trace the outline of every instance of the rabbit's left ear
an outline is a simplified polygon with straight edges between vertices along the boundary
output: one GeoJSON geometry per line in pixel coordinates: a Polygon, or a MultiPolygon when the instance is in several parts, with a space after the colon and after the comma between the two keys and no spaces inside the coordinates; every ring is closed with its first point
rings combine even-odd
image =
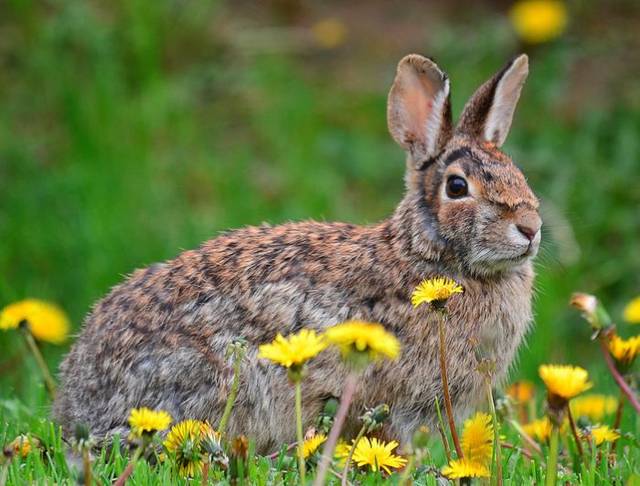
{"type": "Polygon", "coordinates": [[[466,104],[457,127],[457,131],[494,144],[499,147],[503,144],[510,129],[516,105],[528,73],[528,55],[522,54],[511,61],[500,71],[478,89],[466,104]]]}

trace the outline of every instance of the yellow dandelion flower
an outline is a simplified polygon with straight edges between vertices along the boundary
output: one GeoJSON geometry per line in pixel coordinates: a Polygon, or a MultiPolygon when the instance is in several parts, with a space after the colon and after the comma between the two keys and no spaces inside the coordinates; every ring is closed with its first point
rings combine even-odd
{"type": "Polygon", "coordinates": [[[351,445],[342,439],[340,439],[337,444],[334,450],[334,457],[337,461],[338,467],[343,468],[350,451],[351,445]]]}
{"type": "Polygon", "coordinates": [[[640,296],[638,296],[631,300],[626,306],[623,312],[623,316],[624,320],[631,324],[640,324],[640,296]]]}
{"type": "Polygon", "coordinates": [[[57,306],[51,303],[35,299],[28,299],[16,302],[4,308],[0,314],[0,330],[16,329],[22,321],[26,321],[33,336],[38,340],[48,342],[55,344],[60,344],[64,342],[68,335],[70,327],[69,321],[65,313],[57,306]]]}
{"type": "Polygon", "coordinates": [[[588,381],[588,373],[584,368],[567,365],[543,365],[539,367],[539,374],[544,383],[547,388],[550,398],[555,399],[562,402],[567,401],[592,387],[592,383],[588,381]]]}
{"type": "Polygon", "coordinates": [[[164,430],[169,426],[172,421],[172,417],[165,411],[161,410],[152,410],[145,407],[136,409],[132,409],[128,421],[134,434],[135,435],[140,436],[146,433],[152,433],[164,430]]]}
{"type": "Polygon", "coordinates": [[[398,446],[398,442],[394,441],[386,443],[375,438],[362,437],[357,444],[353,454],[353,461],[360,467],[370,466],[371,471],[383,470],[387,473],[391,473],[391,468],[396,469],[402,468],[407,462],[405,458],[393,454],[393,450],[398,446]]]}
{"type": "Polygon", "coordinates": [[[570,401],[570,407],[572,415],[576,418],[585,417],[594,422],[599,422],[607,415],[614,413],[618,405],[618,401],[616,397],[599,394],[587,394],[570,401]]]}
{"type": "Polygon", "coordinates": [[[453,460],[441,470],[443,475],[450,479],[475,478],[486,478],[490,477],[490,473],[488,467],[484,464],[471,461],[465,458],[461,460],[453,460]]]}
{"type": "Polygon", "coordinates": [[[640,352],[640,336],[635,336],[625,340],[616,335],[614,335],[609,341],[608,345],[610,353],[619,363],[629,365],[634,361],[636,357],[640,352]]]}
{"type": "Polygon", "coordinates": [[[325,434],[316,434],[310,438],[305,440],[303,444],[303,457],[306,459],[312,455],[317,451],[321,444],[325,442],[327,438],[325,434]]]}
{"type": "Polygon", "coordinates": [[[551,434],[552,428],[551,422],[547,416],[543,417],[545,418],[537,419],[527,424],[524,424],[522,427],[525,433],[539,442],[546,442],[549,438],[551,434]]]}
{"type": "Polygon", "coordinates": [[[512,383],[506,391],[507,395],[511,398],[516,402],[521,404],[526,403],[532,400],[535,394],[535,387],[532,382],[525,380],[512,383]]]}
{"type": "Polygon", "coordinates": [[[181,475],[187,477],[193,477],[202,467],[204,460],[204,454],[202,446],[203,441],[209,434],[219,439],[219,434],[213,430],[208,423],[196,420],[189,419],[178,423],[172,427],[164,442],[165,449],[175,457],[175,461],[181,475]]]}
{"type": "Polygon", "coordinates": [[[319,21],[312,26],[311,31],[316,43],[321,47],[327,49],[332,49],[339,46],[345,42],[347,35],[347,29],[344,23],[340,20],[336,18],[328,18],[319,21]]]}
{"type": "Polygon", "coordinates": [[[598,446],[606,442],[614,442],[620,438],[620,434],[614,430],[605,425],[601,425],[596,427],[591,428],[590,435],[596,446],[598,446]]]}
{"type": "Polygon", "coordinates": [[[411,299],[411,303],[415,308],[424,303],[438,303],[446,302],[454,293],[463,293],[463,287],[458,284],[453,280],[446,277],[435,277],[435,278],[424,280],[418,285],[412,294],[411,299]]]}
{"type": "Polygon", "coordinates": [[[8,448],[13,452],[13,454],[22,458],[28,456],[32,451],[34,449],[39,447],[40,443],[37,439],[30,437],[26,435],[18,435],[12,442],[8,444],[8,448]]]}
{"type": "Polygon", "coordinates": [[[568,16],[566,6],[562,1],[556,0],[522,0],[515,3],[510,11],[510,19],[517,33],[523,41],[532,44],[543,43],[554,39],[560,36],[566,28],[568,16]]]}
{"type": "Polygon", "coordinates": [[[376,359],[382,356],[394,359],[399,355],[400,348],[400,344],[393,334],[387,332],[381,324],[353,320],[340,324],[336,325],[328,329],[325,334],[328,341],[340,348],[344,357],[348,356],[354,351],[361,353],[368,353],[371,359],[376,359]]]}
{"type": "Polygon", "coordinates": [[[296,367],[300,367],[323,350],[325,349],[327,345],[322,335],[318,335],[314,330],[303,329],[299,333],[290,335],[286,338],[278,334],[273,342],[268,344],[264,344],[259,347],[259,357],[267,359],[286,368],[296,367]]]}
{"type": "Polygon", "coordinates": [[[465,421],[461,439],[462,450],[465,458],[474,463],[486,464],[491,460],[493,451],[493,430],[492,419],[490,415],[486,413],[479,412],[465,421]]]}

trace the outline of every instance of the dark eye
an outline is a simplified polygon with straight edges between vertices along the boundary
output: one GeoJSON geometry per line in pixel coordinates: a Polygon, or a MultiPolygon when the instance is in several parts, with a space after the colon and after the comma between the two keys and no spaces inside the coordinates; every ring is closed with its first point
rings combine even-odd
{"type": "Polygon", "coordinates": [[[467,181],[463,178],[459,176],[450,176],[447,180],[446,186],[446,190],[447,196],[454,199],[463,197],[468,194],[468,188],[467,181]]]}

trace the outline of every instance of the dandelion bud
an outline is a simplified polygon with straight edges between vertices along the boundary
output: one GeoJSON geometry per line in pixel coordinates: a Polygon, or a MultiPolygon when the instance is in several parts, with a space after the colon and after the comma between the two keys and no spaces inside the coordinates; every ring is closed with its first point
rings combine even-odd
{"type": "Polygon", "coordinates": [[[382,404],[372,408],[366,410],[366,411],[360,418],[367,429],[368,433],[369,432],[381,427],[384,422],[389,416],[390,412],[390,407],[386,404],[382,404]]]}
{"type": "Polygon", "coordinates": [[[83,423],[78,423],[75,425],[74,432],[74,437],[75,439],[78,443],[89,440],[89,429],[87,425],[83,423]]]}
{"type": "Polygon", "coordinates": [[[585,319],[588,321],[594,330],[599,330],[611,326],[612,324],[610,317],[602,305],[595,296],[583,293],[574,293],[571,298],[570,305],[580,311],[585,319]]]}

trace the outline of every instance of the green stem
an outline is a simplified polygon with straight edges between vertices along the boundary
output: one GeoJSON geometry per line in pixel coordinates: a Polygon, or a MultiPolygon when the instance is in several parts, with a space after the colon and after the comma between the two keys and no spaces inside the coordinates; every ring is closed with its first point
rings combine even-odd
{"type": "Polygon", "coordinates": [[[494,436],[494,444],[492,456],[492,473],[491,484],[496,484],[502,486],[503,482],[502,473],[502,463],[500,441],[500,424],[498,420],[494,402],[491,383],[488,376],[486,380],[488,398],[490,410],[492,416],[494,436]],[[495,473],[495,483],[494,482],[494,471],[495,473]]]}
{"type": "Polygon", "coordinates": [[[552,426],[552,430],[550,440],[549,454],[547,462],[547,471],[545,483],[546,486],[555,486],[557,477],[557,464],[559,441],[559,433],[558,426],[554,425],[552,426]]]}
{"type": "Polygon", "coordinates": [[[0,486],[5,486],[6,484],[7,479],[8,475],[8,471],[10,464],[11,461],[7,459],[3,465],[2,466],[2,470],[0,474],[0,486]]]}
{"type": "Polygon", "coordinates": [[[509,422],[517,432],[532,450],[539,454],[542,454],[542,450],[538,444],[527,434],[519,423],[515,419],[510,419],[509,422]]]}
{"type": "Polygon", "coordinates": [[[402,474],[398,482],[399,486],[403,486],[409,484],[410,480],[410,475],[414,465],[416,461],[416,453],[410,455],[408,461],[402,474]]]}
{"type": "Polygon", "coordinates": [[[566,407],[568,419],[570,424],[571,431],[575,441],[577,450],[581,460],[585,466],[585,470],[588,470],[589,465],[586,460],[580,439],[575,422],[572,415],[568,402],[566,407]]]}
{"type": "Polygon", "coordinates": [[[240,376],[242,359],[243,357],[241,353],[237,353],[234,360],[234,374],[229,396],[228,396],[223,414],[218,426],[218,432],[222,435],[224,434],[229,419],[238,393],[240,382],[240,376]]]}
{"type": "Polygon", "coordinates": [[[435,404],[438,420],[438,431],[441,437],[447,461],[447,462],[451,462],[451,456],[449,443],[445,432],[445,428],[439,403],[438,397],[436,395],[435,400],[435,404]]]}
{"type": "Polygon", "coordinates": [[[302,420],[302,402],[301,379],[298,379],[295,384],[295,400],[296,422],[296,428],[298,447],[297,447],[299,467],[300,484],[304,486],[306,475],[304,453],[303,455],[304,444],[302,420]]]}
{"type": "Polygon", "coordinates": [[[113,484],[113,486],[124,486],[127,480],[131,475],[134,469],[135,465],[146,447],[147,442],[143,437],[143,443],[136,450],[130,461],[125,469],[122,473],[113,484]]]}
{"type": "Polygon", "coordinates": [[[348,472],[352,458],[358,443],[361,439],[366,431],[366,424],[360,430],[355,439],[349,451],[345,464],[342,475],[342,486],[346,486],[347,482],[348,472]]]}
{"type": "Polygon", "coordinates": [[[43,376],[45,383],[47,389],[51,399],[55,399],[56,387],[55,382],[31,332],[27,324],[21,326],[22,333],[29,348],[43,376]]]}

